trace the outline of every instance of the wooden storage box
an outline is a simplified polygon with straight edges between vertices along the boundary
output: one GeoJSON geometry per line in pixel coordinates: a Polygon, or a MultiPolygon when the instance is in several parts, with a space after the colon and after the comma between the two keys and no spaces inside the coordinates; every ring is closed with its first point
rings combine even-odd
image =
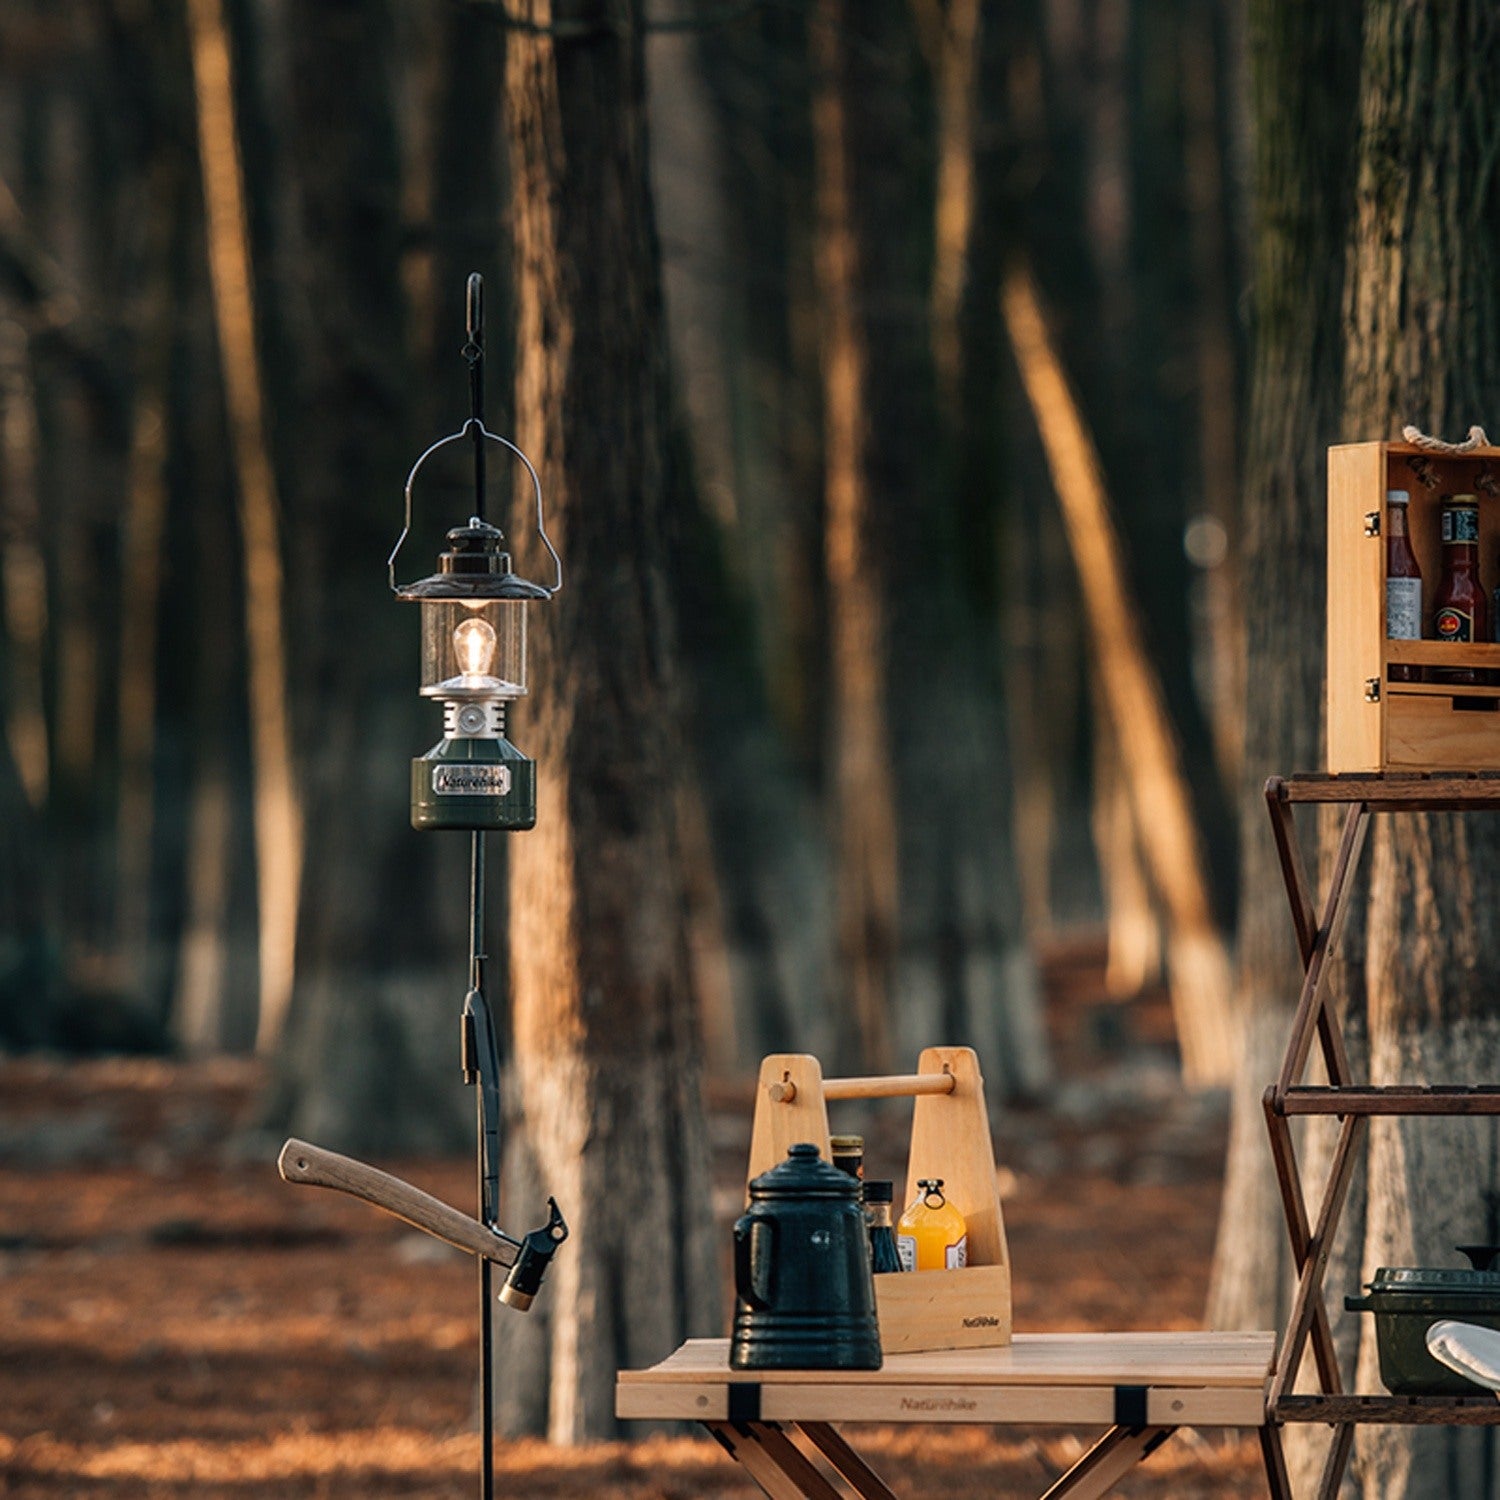
{"type": "Polygon", "coordinates": [[[975,1052],[968,1048],[936,1047],[923,1050],[916,1075],[824,1080],[818,1058],[802,1054],[769,1055],[763,1061],[758,1082],[747,1182],[784,1160],[791,1144],[811,1140],[829,1160],[830,1146],[827,1100],[913,1096],[913,1122],[904,1197],[895,1206],[896,1218],[916,1195],[918,1179],[943,1178],[945,1194],[967,1220],[967,1265],[960,1269],[878,1275],[875,1280],[882,1349],[884,1353],[1009,1345],[1012,1331],[1011,1278],[982,1081],[975,1052]]]}
{"type": "Polygon", "coordinates": [[[1327,635],[1327,764],[1330,773],[1500,769],[1500,644],[1387,640],[1385,630],[1387,490],[1404,489],[1410,494],[1408,530],[1422,572],[1424,633],[1431,631],[1432,604],[1442,575],[1440,508],[1442,496],[1470,492],[1479,499],[1479,575],[1488,594],[1500,581],[1500,501],[1486,492],[1481,475],[1500,483],[1500,448],[1487,447],[1456,457],[1429,454],[1407,443],[1374,442],[1331,447],[1328,456],[1327,635]],[[1491,677],[1474,685],[1390,681],[1390,667],[1396,664],[1473,668],[1491,677]]]}

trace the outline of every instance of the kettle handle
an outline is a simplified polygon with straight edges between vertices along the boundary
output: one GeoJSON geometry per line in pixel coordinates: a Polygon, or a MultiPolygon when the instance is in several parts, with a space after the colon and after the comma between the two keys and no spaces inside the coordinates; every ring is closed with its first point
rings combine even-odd
{"type": "Polygon", "coordinates": [[[756,1218],[747,1222],[743,1217],[734,1227],[735,1257],[735,1281],[737,1293],[754,1310],[761,1311],[770,1310],[773,1293],[774,1244],[775,1230],[774,1221],[756,1218]],[[752,1252],[758,1233],[770,1234],[774,1242],[768,1253],[760,1258],[765,1270],[763,1282],[759,1281],[756,1274],[756,1257],[752,1252]]]}

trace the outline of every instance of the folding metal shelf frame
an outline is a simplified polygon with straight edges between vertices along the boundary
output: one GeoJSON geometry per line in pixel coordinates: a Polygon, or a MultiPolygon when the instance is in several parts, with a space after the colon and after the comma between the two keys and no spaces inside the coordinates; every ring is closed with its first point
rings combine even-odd
{"type": "Polygon", "coordinates": [[[1500,811],[1500,772],[1306,774],[1268,780],[1265,794],[1305,976],[1280,1076],[1264,1095],[1265,1115],[1298,1281],[1288,1324],[1277,1352],[1262,1440],[1272,1494],[1279,1500],[1292,1500],[1279,1434],[1283,1424],[1312,1422],[1332,1425],[1335,1434],[1320,1478],[1319,1497],[1336,1496],[1358,1424],[1500,1425],[1500,1402],[1491,1396],[1468,1398],[1363,1395],[1344,1392],[1322,1287],[1329,1254],[1370,1116],[1463,1116],[1500,1114],[1500,1086],[1371,1085],[1354,1080],[1338,1019],[1328,1002],[1327,979],[1372,814],[1408,811],[1500,811]],[[1328,888],[1318,907],[1301,850],[1293,814],[1296,805],[1346,805],[1347,810],[1328,888]],[[1290,1130],[1293,1117],[1337,1116],[1340,1129],[1320,1202],[1310,1218],[1290,1130]],[[1310,1342],[1322,1392],[1290,1394],[1310,1342]],[[1329,1078],[1326,1087],[1302,1082],[1316,1040],[1329,1078]]]}

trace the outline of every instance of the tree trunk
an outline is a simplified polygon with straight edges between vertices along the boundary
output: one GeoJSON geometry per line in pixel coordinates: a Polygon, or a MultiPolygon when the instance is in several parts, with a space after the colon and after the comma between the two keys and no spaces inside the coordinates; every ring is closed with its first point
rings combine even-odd
{"type": "Polygon", "coordinates": [[[1002,298],[1011,342],[1053,476],[1053,487],[1066,524],[1092,640],[1101,696],[1109,708],[1112,732],[1118,744],[1143,852],[1169,918],[1167,966],[1184,1077],[1197,1087],[1228,1080],[1234,1067],[1227,954],[1213,914],[1203,849],[1177,743],[1167,716],[1159,678],[1146,654],[1134,598],[1128,590],[1117,526],[1104,489],[1098,457],[1061,368],[1029,274],[1018,269],[1008,278],[1002,298]]]}
{"type": "Polygon", "coordinates": [[[237,471],[246,580],[245,605],[255,776],[255,813],[260,939],[260,1012],[256,1046],[268,1052],[279,1039],[292,991],[303,846],[302,816],[293,771],[284,615],[279,506],[267,435],[260,359],[257,345],[248,221],[236,115],[229,36],[221,0],[191,0],[188,6],[210,266],[231,444],[237,471]]]}
{"type": "MultiPolygon", "coordinates": [[[[308,838],[293,1008],[278,1056],[270,1117],[298,1134],[358,1152],[453,1149],[472,1140],[473,1100],[459,1082],[458,1021],[465,985],[464,841],[413,832],[409,825],[407,761],[440,737],[439,718],[416,695],[417,611],[389,599],[380,567],[400,526],[400,483],[414,456],[407,416],[409,353],[404,340],[400,263],[399,156],[391,83],[396,46],[390,8],[364,0],[297,0],[285,11],[289,85],[287,145],[303,250],[301,276],[306,300],[296,330],[295,468],[288,474],[288,556],[298,649],[293,682],[308,838]]],[[[428,571],[443,516],[462,521],[437,465],[415,492],[419,527],[402,559],[412,577],[428,571]]],[[[451,428],[468,412],[463,367],[455,356],[450,377],[451,428]]]]}
{"type": "Polygon", "coordinates": [[[49,799],[51,753],[44,699],[44,656],[48,619],[47,585],[36,484],[38,431],[29,342],[19,321],[0,321],[0,495],[0,584],[3,588],[7,667],[5,727],[11,760],[32,812],[42,812],[49,799]]]}
{"type": "Polygon", "coordinates": [[[695,749],[714,846],[734,999],[734,1054],[751,1069],[767,1051],[798,1050],[833,1056],[833,953],[828,830],[819,804],[814,726],[822,696],[818,524],[817,353],[795,337],[810,282],[811,159],[805,12],[762,8],[736,26],[711,28],[680,40],[658,35],[648,50],[656,201],[665,255],[665,293],[673,344],[672,373],[694,453],[698,504],[674,540],[681,550],[672,571],[679,617],[696,622],[683,641],[695,749]],[[679,341],[689,308],[711,293],[722,388],[701,378],[704,353],[679,341]],[[714,112],[707,129],[722,187],[705,192],[697,92],[678,88],[687,47],[714,112]]]}
{"type": "Polygon", "coordinates": [[[888,605],[888,676],[893,707],[887,753],[898,788],[898,951],[891,1025],[897,1067],[937,1039],[975,1047],[996,1099],[1040,1089],[1049,1071],[1037,975],[1022,929],[1022,902],[1014,849],[1009,726],[999,669],[997,555],[1007,446],[995,437],[998,244],[977,222],[979,49],[998,40],[967,0],[914,10],[926,38],[918,50],[906,6],[882,5],[861,8],[847,58],[852,222],[859,247],[859,310],[865,346],[878,354],[867,371],[869,493],[888,605]],[[914,230],[931,213],[931,241],[914,230]],[[916,64],[925,53],[929,79],[916,64]]]}
{"type": "Polygon", "coordinates": [[[1318,768],[1322,680],[1325,446],[1337,430],[1341,354],[1338,325],[1352,117],[1349,105],[1358,63],[1359,4],[1309,6],[1297,0],[1260,0],[1252,7],[1250,39],[1255,140],[1254,331],[1245,471],[1245,601],[1248,645],[1246,737],[1240,798],[1242,830],[1236,1004],[1241,1042],[1220,1226],[1207,1317],[1212,1327],[1271,1327],[1283,1324],[1288,1302],[1289,1251],[1261,1108],[1261,1092],[1278,1071],[1300,975],[1291,922],[1260,789],[1268,774],[1318,768]]]}
{"type": "MultiPolygon", "coordinates": [[[[538,826],[512,844],[510,940],[515,1077],[522,1118],[510,1154],[540,1191],[555,1193],[574,1229],[544,1292],[548,1322],[530,1332],[502,1390],[504,1422],[541,1423],[555,1441],[576,1442],[612,1434],[614,1371],[660,1359],[687,1335],[709,1333],[717,1322],[706,1149],[675,814],[680,749],[673,670],[676,648],[663,571],[670,486],[666,347],[649,189],[640,0],[550,6],[539,0],[524,9],[529,22],[581,32],[566,38],[513,30],[507,44],[506,107],[512,154],[517,315],[517,440],[539,466],[568,581],[557,601],[534,609],[535,699],[515,724],[515,739],[539,761],[538,826]]],[[[508,1177],[507,1222],[529,1220],[541,1207],[508,1177]]],[[[523,559],[532,547],[528,522],[515,537],[523,559]]]]}
{"type": "Polygon", "coordinates": [[[880,101],[860,99],[854,70],[858,8],[843,0],[821,0],[813,13],[810,34],[816,80],[813,108],[816,176],[816,276],[820,301],[824,431],[825,562],[828,594],[831,778],[839,986],[842,1003],[840,1053],[869,1072],[887,1071],[891,1061],[890,990],[896,938],[897,874],[896,828],[885,689],[886,589],[871,514],[870,354],[861,282],[863,257],[852,187],[860,159],[851,126],[860,109],[879,108],[880,101]]]}
{"type": "MultiPolygon", "coordinates": [[[[1347,265],[1343,433],[1346,438],[1394,437],[1407,420],[1431,432],[1458,432],[1500,407],[1500,186],[1492,171],[1500,114],[1494,83],[1500,64],[1500,28],[1490,4],[1366,0],[1355,201],[1347,265]]],[[[1490,818],[1437,815],[1377,820],[1372,842],[1365,964],[1371,1073],[1375,1081],[1459,1082],[1500,1075],[1500,1011],[1492,976],[1500,924],[1493,888],[1500,873],[1500,828],[1490,818]]],[[[1497,1228],[1497,1127],[1491,1118],[1441,1122],[1391,1119],[1372,1122],[1361,1266],[1451,1264],[1454,1242],[1487,1237],[1497,1228]]],[[[1356,1446],[1353,1490],[1372,1500],[1423,1500],[1491,1493],[1499,1475],[1493,1437],[1481,1430],[1364,1428],[1356,1446]]],[[[1373,1328],[1361,1318],[1359,1388],[1371,1388],[1377,1372],[1373,1328]]]]}

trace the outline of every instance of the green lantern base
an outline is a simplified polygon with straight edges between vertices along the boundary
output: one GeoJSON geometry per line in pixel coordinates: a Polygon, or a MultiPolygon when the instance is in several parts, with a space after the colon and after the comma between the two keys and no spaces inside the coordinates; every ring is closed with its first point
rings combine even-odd
{"type": "Polygon", "coordinates": [[[418,830],[477,830],[524,831],[536,826],[536,765],[505,738],[473,739],[444,739],[425,755],[411,761],[411,823],[418,830]]]}

